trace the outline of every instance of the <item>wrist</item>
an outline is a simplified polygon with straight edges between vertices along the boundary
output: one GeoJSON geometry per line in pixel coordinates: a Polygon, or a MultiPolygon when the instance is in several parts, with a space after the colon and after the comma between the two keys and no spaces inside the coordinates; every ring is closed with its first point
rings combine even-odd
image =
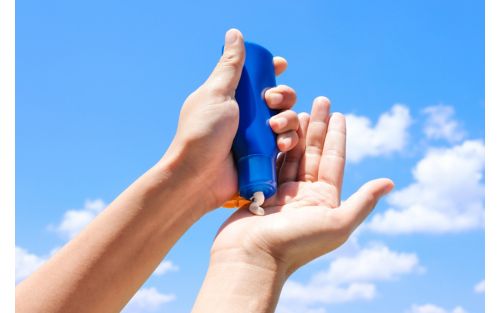
{"type": "Polygon", "coordinates": [[[200,217],[209,211],[214,208],[208,207],[204,196],[205,182],[196,169],[192,167],[188,154],[185,148],[179,148],[173,144],[159,161],[150,171],[154,173],[153,175],[159,177],[158,182],[164,187],[167,185],[175,185],[175,187],[184,197],[189,199],[192,207],[191,209],[200,217]]]}
{"type": "Polygon", "coordinates": [[[271,258],[255,255],[249,253],[241,254],[241,252],[231,251],[219,251],[212,252],[210,262],[207,274],[201,290],[195,304],[193,312],[205,312],[209,311],[228,312],[274,312],[279,298],[279,295],[287,277],[285,269],[271,258]]]}
{"type": "Polygon", "coordinates": [[[218,183],[227,179],[227,175],[221,175],[221,169],[223,161],[208,155],[207,148],[196,141],[191,141],[176,137],[164,155],[155,167],[162,173],[169,176],[173,175],[183,181],[183,190],[194,198],[199,200],[200,208],[203,214],[207,213],[219,207],[234,194],[231,188],[225,188],[225,184],[222,188],[214,188],[218,183]],[[230,194],[221,198],[217,193],[222,190],[225,190],[230,194]]]}
{"type": "MultiPolygon", "coordinates": [[[[215,250],[212,248],[210,256],[210,266],[215,267],[224,266],[232,264],[237,264],[241,266],[241,268],[251,268],[260,270],[263,275],[272,273],[276,274],[276,278],[284,277],[284,281],[289,275],[289,266],[282,260],[273,256],[266,252],[253,248],[246,249],[243,247],[237,248],[219,249],[215,250]]],[[[245,246],[243,242],[241,246],[245,246]]]]}

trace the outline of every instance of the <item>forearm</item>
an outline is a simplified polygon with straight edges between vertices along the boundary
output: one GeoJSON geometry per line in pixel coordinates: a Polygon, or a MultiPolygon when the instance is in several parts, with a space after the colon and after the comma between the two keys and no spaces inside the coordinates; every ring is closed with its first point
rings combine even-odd
{"type": "Polygon", "coordinates": [[[181,235],[198,219],[202,216],[203,211],[192,192],[195,185],[185,173],[172,168],[169,163],[162,162],[137,180],[114,201],[80,234],[64,247],[36,272],[16,287],[16,312],[118,312],[154,270],[181,235]]]}
{"type": "Polygon", "coordinates": [[[198,313],[217,312],[221,313],[228,312],[238,312],[265,313],[274,312],[281,290],[286,279],[286,271],[277,263],[273,260],[269,260],[258,258],[252,260],[252,256],[246,256],[243,260],[228,254],[223,253],[219,255],[212,255],[209,268],[206,277],[196,300],[192,313],[198,313]]]}

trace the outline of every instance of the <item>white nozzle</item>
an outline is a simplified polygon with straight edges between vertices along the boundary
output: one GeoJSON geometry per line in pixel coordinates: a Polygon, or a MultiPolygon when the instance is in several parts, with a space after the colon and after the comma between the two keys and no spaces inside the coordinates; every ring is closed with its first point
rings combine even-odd
{"type": "Polygon", "coordinates": [[[252,202],[249,207],[250,212],[256,215],[262,216],[265,213],[263,208],[261,207],[264,202],[265,198],[264,193],[260,191],[254,193],[252,197],[250,199],[252,202]]]}

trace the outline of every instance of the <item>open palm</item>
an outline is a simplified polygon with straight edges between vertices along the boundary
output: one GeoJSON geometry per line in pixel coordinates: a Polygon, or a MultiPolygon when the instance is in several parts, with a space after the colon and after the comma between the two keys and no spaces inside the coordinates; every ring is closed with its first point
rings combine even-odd
{"type": "Polygon", "coordinates": [[[393,183],[388,179],[379,179],[368,182],[347,200],[341,204],[340,199],[345,161],[346,128],[344,117],[338,113],[330,114],[330,101],[324,97],[319,97],[314,101],[311,115],[300,114],[299,143],[290,151],[278,158],[279,181],[277,194],[264,203],[265,216],[255,216],[244,209],[236,211],[221,227],[212,248],[212,254],[227,251],[240,251],[246,254],[262,253],[285,265],[290,272],[313,259],[336,248],[346,241],[352,231],[360,224],[373,208],[380,197],[392,189],[393,183]]]}

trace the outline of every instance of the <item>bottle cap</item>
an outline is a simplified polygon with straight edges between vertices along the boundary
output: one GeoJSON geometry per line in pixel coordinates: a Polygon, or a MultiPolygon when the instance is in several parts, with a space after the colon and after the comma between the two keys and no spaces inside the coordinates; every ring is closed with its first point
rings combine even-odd
{"type": "Polygon", "coordinates": [[[253,196],[255,192],[263,192],[266,199],[275,194],[277,186],[276,183],[275,170],[276,162],[275,157],[270,157],[266,155],[253,154],[239,159],[237,163],[239,188],[240,195],[249,200],[253,196]]]}

